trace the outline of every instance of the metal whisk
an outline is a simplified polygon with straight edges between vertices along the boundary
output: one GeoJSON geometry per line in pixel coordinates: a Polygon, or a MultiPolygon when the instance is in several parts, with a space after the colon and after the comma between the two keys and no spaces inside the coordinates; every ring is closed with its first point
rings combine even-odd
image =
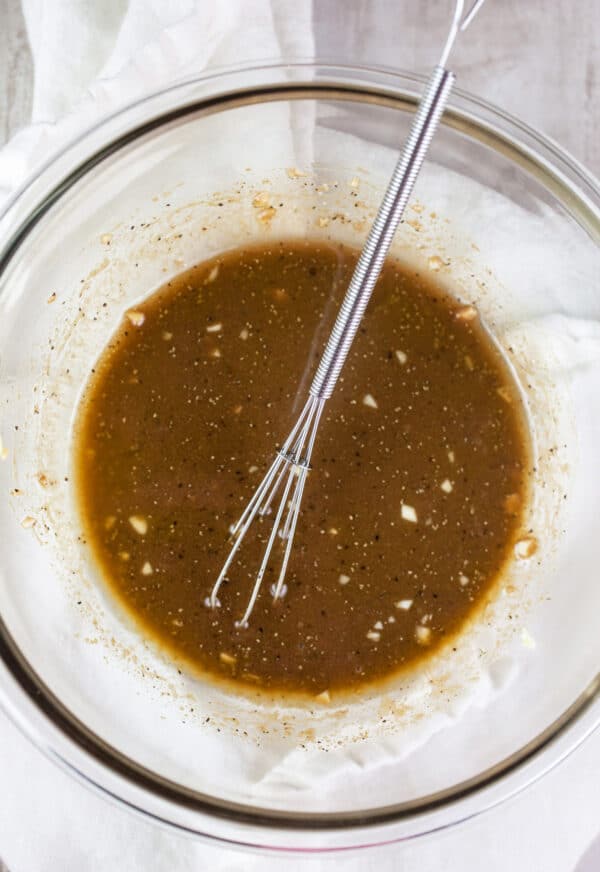
{"type": "Polygon", "coordinates": [[[206,603],[213,608],[219,606],[218,593],[239,548],[256,516],[268,514],[278,493],[282,492],[266,548],[245,613],[235,626],[247,626],[255,604],[278,534],[285,544],[278,580],[272,589],[274,599],[282,596],[304,489],[319,424],[325,403],[332,394],[410,196],[434,133],[438,125],[455,79],[455,75],[444,67],[458,33],[465,30],[485,1],[476,0],[465,14],[464,0],[457,0],[454,15],[442,55],[429,80],[406,142],[354,272],[310,389],[307,401],[296,423],[241,516],[231,531],[234,541],[228,557],[206,603]]]}

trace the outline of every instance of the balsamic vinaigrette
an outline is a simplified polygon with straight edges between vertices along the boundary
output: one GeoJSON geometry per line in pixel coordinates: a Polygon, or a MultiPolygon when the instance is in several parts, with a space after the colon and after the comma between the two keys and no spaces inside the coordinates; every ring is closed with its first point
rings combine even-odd
{"type": "Polygon", "coordinates": [[[145,634],[198,672],[248,686],[310,695],[357,689],[415,663],[458,632],[486,599],[513,552],[527,495],[530,458],[528,430],[521,398],[509,368],[472,307],[461,305],[424,275],[393,260],[387,261],[333,398],[326,404],[304,497],[283,599],[274,603],[270,591],[279,566],[274,560],[247,629],[234,627],[245,608],[272,524],[268,517],[254,525],[219,594],[220,607],[212,610],[204,603],[229,551],[228,531],[245,506],[297,416],[358,255],[340,244],[287,241],[233,251],[192,268],[128,311],[96,367],[79,408],[75,436],[76,487],[87,543],[109,587],[145,634]]]}

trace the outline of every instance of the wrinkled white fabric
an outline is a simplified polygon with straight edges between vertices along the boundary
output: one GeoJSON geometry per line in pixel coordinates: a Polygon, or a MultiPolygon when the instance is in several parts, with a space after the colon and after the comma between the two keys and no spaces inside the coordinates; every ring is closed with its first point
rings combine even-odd
{"type": "MultiPolygon", "coordinates": [[[[50,763],[0,713],[0,855],[12,872],[110,872],[219,870],[294,868],[310,869],[387,870],[467,872],[485,867],[493,872],[536,870],[567,872],[596,831],[600,810],[600,740],[592,741],[541,784],[494,813],[435,839],[344,859],[279,859],[250,856],[176,836],[135,817],[93,794],[50,763]],[[561,827],[553,829],[560,806],[561,827]]],[[[0,154],[0,202],[68,139],[97,119],[149,90],[211,66],[282,56],[311,56],[313,49],[310,0],[139,0],[53,0],[22,0],[35,66],[32,125],[19,133],[0,154]]]]}

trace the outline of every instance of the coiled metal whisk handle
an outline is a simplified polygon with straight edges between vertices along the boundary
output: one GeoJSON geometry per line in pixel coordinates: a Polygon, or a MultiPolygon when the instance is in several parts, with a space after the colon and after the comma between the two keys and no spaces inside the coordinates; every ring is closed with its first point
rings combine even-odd
{"type": "Polygon", "coordinates": [[[455,75],[441,66],[436,66],[430,78],[410,130],[409,136],[395,169],[354,272],[309,391],[310,395],[318,399],[327,399],[331,396],[380,273],[429,147],[442,115],[455,79],[455,75]]]}
{"type": "Polygon", "coordinates": [[[280,571],[276,582],[271,586],[274,600],[285,595],[285,579],[312,453],[320,420],[326,400],[331,396],[386,257],[434,133],[439,123],[454,81],[454,75],[446,69],[447,60],[457,34],[466,29],[485,0],[474,0],[469,11],[464,15],[465,0],[456,0],[455,11],[441,58],[428,83],[410,131],[408,140],[396,167],[355,270],[310,389],[308,399],[297,421],[236,524],[230,529],[235,541],[206,602],[207,606],[214,608],[219,606],[218,593],[250,527],[256,517],[268,514],[277,496],[281,495],[263,557],[243,617],[235,624],[241,628],[247,627],[270,561],[275,540],[278,535],[285,544],[280,571]]]}

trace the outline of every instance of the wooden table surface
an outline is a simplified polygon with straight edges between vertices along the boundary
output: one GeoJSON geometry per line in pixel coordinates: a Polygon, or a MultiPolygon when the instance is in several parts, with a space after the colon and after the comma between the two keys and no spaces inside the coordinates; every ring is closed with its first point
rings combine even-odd
{"type": "MultiPolygon", "coordinates": [[[[600,0],[489,0],[470,30],[462,38],[453,57],[453,69],[457,72],[460,86],[498,105],[555,139],[593,172],[600,176],[600,0]]],[[[409,70],[426,70],[433,64],[447,27],[450,0],[312,0],[318,56],[364,63],[379,63],[409,70]]],[[[31,106],[32,62],[19,0],[0,0],[0,145],[28,121],[31,106]]]]}

